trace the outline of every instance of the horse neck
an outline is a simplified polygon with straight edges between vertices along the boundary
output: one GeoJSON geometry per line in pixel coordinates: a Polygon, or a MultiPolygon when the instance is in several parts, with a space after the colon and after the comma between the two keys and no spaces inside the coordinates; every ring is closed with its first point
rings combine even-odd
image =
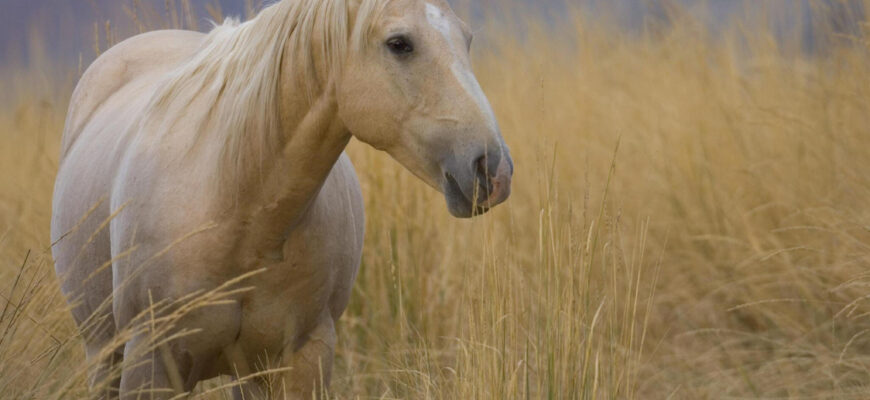
{"type": "Polygon", "coordinates": [[[313,101],[309,101],[307,94],[298,90],[292,73],[282,73],[279,85],[280,128],[283,132],[280,151],[273,154],[273,159],[266,162],[269,166],[262,177],[248,177],[252,192],[248,199],[240,199],[244,207],[250,233],[249,237],[258,246],[276,247],[283,244],[283,234],[299,220],[319,193],[320,189],[349,141],[351,136],[339,118],[333,93],[329,91],[322,93],[313,101]]]}

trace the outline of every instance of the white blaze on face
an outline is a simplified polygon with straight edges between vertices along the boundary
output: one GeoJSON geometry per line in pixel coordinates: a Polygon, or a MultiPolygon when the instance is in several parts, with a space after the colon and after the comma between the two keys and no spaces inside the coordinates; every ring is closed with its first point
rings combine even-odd
{"type": "Polygon", "coordinates": [[[451,25],[449,20],[446,17],[443,11],[438,7],[430,3],[426,3],[426,11],[428,22],[437,30],[450,42],[451,25]]]}
{"type": "Polygon", "coordinates": [[[474,99],[481,111],[483,117],[487,119],[486,123],[493,133],[498,131],[496,119],[491,106],[481,87],[475,77],[468,68],[458,61],[454,61],[450,67],[459,82],[466,92],[474,99]]]}
{"type": "Polygon", "coordinates": [[[451,70],[456,79],[472,100],[476,103],[480,110],[482,117],[486,119],[487,126],[494,132],[498,132],[497,122],[493,111],[489,102],[477,80],[468,67],[462,62],[460,57],[465,50],[454,45],[454,42],[451,37],[453,27],[451,22],[440,8],[430,3],[426,3],[426,14],[428,22],[442,35],[451,49],[452,53],[453,61],[451,65],[451,70]]]}

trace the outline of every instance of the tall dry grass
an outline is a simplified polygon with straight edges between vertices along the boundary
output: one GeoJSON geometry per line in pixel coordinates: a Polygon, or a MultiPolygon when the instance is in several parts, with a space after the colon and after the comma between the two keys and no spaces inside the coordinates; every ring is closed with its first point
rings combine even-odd
{"type": "MultiPolygon", "coordinates": [[[[819,2],[815,36],[825,47],[808,54],[794,38],[776,36],[759,7],[713,36],[690,14],[672,8],[669,23],[651,23],[639,34],[628,34],[604,21],[577,12],[562,25],[518,14],[486,23],[474,57],[478,76],[493,104],[517,165],[512,199],[489,215],[468,222],[451,219],[438,196],[384,155],[353,142],[349,150],[362,179],[367,211],[367,235],[362,267],[349,309],[341,320],[332,395],[339,398],[837,398],[870,398],[870,174],[870,67],[866,35],[845,37],[835,24],[824,24],[825,3],[819,2]]],[[[1,85],[12,96],[0,111],[0,352],[0,398],[56,398],[84,396],[86,389],[82,344],[57,287],[47,251],[50,198],[63,119],[76,72],[41,74],[45,65],[32,65],[30,71],[7,71],[1,85]]],[[[204,397],[224,398],[226,394],[212,392],[204,397]]]]}

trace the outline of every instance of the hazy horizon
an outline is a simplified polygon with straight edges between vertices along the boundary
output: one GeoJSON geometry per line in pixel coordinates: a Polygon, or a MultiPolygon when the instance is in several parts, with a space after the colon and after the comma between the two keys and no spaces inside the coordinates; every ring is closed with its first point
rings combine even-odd
{"type": "MultiPolygon", "coordinates": [[[[78,61],[80,54],[86,61],[92,58],[95,28],[104,37],[106,21],[112,21],[116,30],[118,25],[131,25],[131,20],[125,13],[123,7],[131,4],[131,0],[92,0],[79,2],[51,0],[6,0],[5,12],[0,14],[0,57],[4,58],[0,66],[25,65],[34,57],[46,56],[57,60],[78,61]]],[[[559,16],[566,4],[575,5],[594,16],[608,13],[615,14],[619,28],[628,31],[641,30],[645,20],[652,18],[662,19],[666,13],[662,0],[536,0],[534,5],[538,12],[559,16]]],[[[750,4],[737,0],[678,0],[683,7],[697,17],[701,23],[713,29],[736,17],[744,19],[754,17],[754,10],[746,11],[744,4],[750,4]]],[[[793,30],[795,26],[803,26],[801,34],[807,43],[813,42],[809,31],[809,0],[779,0],[765,3],[765,7],[774,14],[767,18],[781,30],[793,30]]],[[[244,15],[246,0],[191,0],[197,15],[205,15],[204,5],[218,2],[225,15],[244,15]]],[[[835,10],[830,14],[837,14],[836,7],[852,7],[855,12],[864,13],[858,1],[848,0],[851,6],[837,6],[835,0],[820,0],[835,10]]],[[[167,11],[165,0],[144,0],[144,4],[163,14],[167,11]]],[[[493,2],[452,0],[451,3],[470,4],[479,11],[493,2]]],[[[207,26],[207,19],[202,17],[197,20],[201,29],[207,26]]]]}

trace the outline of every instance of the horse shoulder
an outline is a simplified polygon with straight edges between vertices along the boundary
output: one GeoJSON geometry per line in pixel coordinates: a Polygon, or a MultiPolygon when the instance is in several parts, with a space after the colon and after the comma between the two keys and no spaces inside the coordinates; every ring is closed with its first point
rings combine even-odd
{"type": "Polygon", "coordinates": [[[200,32],[176,30],[162,30],[141,34],[125,40],[108,50],[94,61],[83,74],[72,95],[63,137],[61,159],[67,155],[71,147],[96,112],[102,108],[113,95],[134,80],[143,79],[166,72],[191,56],[198,48],[204,35],[200,32]]]}

